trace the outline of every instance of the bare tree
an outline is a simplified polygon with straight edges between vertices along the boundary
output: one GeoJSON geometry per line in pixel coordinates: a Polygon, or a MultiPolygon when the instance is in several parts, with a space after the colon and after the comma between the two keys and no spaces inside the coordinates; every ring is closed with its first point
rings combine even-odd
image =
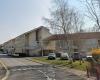
{"type": "MultiPolygon", "coordinates": [[[[82,31],[83,24],[84,24],[83,20],[80,15],[78,11],[77,12],[75,8],[70,8],[70,6],[68,4],[68,0],[53,0],[55,5],[54,6],[56,7],[53,7],[51,13],[50,11],[51,15],[51,18],[50,19],[46,18],[44,18],[45,22],[47,22],[54,32],[55,31],[57,32],[55,33],[62,34],[60,33],[65,34],[69,34],[82,31]]],[[[71,46],[67,38],[66,37],[66,41],[67,45],[69,45],[68,48],[69,49],[71,49],[69,47],[71,47],[71,46]]],[[[70,37],[69,35],[68,37],[70,37]]],[[[67,51],[69,52],[71,51],[67,51]]]]}
{"type": "MultiPolygon", "coordinates": [[[[57,32],[55,33],[62,34],[60,33],[65,34],[70,34],[76,32],[80,32],[82,28],[83,24],[83,21],[80,16],[78,12],[75,8],[71,8],[68,3],[68,0],[53,0],[54,2],[53,1],[54,4],[53,9],[52,7],[50,12],[51,14],[51,18],[44,18],[44,21],[47,22],[54,32],[55,31],[57,32]]],[[[67,50],[70,55],[72,48],[72,42],[71,44],[72,40],[71,39],[69,43],[69,40],[66,36],[65,42],[67,43],[66,47],[67,45],[67,50]]],[[[70,36],[71,35],[67,36],[70,37],[70,36]]]]}
{"type": "Polygon", "coordinates": [[[86,16],[91,20],[94,22],[93,28],[96,28],[93,30],[100,31],[100,0],[82,0],[84,3],[87,10],[87,12],[86,16]]]}
{"type": "Polygon", "coordinates": [[[86,30],[85,28],[85,32],[98,32],[99,30],[98,26],[95,25],[95,26],[87,28],[86,30]]]}
{"type": "Polygon", "coordinates": [[[80,18],[78,14],[80,14],[76,11],[75,10],[74,8],[70,8],[68,4],[68,0],[54,0],[54,4],[55,4],[54,10],[53,10],[49,13],[51,13],[51,18],[50,19],[46,18],[43,19],[49,24],[52,29],[58,33],[69,34],[67,33],[79,32],[77,31],[81,29],[78,28],[82,28],[82,24],[83,26],[82,21],[80,18]]]}
{"type": "Polygon", "coordinates": [[[73,30],[74,33],[80,32],[83,32],[83,28],[82,30],[84,23],[82,15],[80,15],[77,11],[76,13],[74,13],[73,19],[74,19],[73,24],[73,28],[74,32],[73,30]]]}
{"type": "Polygon", "coordinates": [[[100,7],[100,0],[96,0],[98,5],[99,5],[99,9],[100,7]]]}

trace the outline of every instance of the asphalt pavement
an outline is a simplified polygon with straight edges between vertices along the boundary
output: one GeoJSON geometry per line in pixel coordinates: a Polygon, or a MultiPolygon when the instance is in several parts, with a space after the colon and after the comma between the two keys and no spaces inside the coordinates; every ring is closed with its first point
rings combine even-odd
{"type": "Polygon", "coordinates": [[[7,66],[9,71],[10,71],[10,73],[7,80],[85,80],[80,77],[82,76],[78,76],[74,74],[64,70],[54,67],[51,65],[45,64],[41,64],[27,60],[26,58],[17,58],[8,56],[5,54],[0,54],[0,60],[7,66]]]}

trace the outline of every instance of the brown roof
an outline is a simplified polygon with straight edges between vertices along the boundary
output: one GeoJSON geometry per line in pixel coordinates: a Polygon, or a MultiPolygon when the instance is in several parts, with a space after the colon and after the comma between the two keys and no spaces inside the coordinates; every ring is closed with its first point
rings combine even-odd
{"type": "Polygon", "coordinates": [[[44,40],[64,40],[68,39],[71,40],[84,39],[100,39],[100,32],[89,32],[87,33],[80,33],[66,34],[56,34],[49,37],[44,40]]]}

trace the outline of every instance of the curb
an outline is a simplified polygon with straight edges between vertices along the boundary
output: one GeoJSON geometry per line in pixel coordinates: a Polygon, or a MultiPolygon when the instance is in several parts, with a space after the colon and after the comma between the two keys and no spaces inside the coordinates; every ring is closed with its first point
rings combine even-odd
{"type": "Polygon", "coordinates": [[[5,76],[0,80],[7,80],[8,76],[9,76],[10,72],[5,64],[0,60],[1,65],[3,66],[6,71],[6,72],[5,76]]]}
{"type": "Polygon", "coordinates": [[[35,61],[31,60],[33,59],[26,59],[26,60],[34,62],[41,64],[48,64],[48,63],[37,61],[39,60],[35,61]]]}

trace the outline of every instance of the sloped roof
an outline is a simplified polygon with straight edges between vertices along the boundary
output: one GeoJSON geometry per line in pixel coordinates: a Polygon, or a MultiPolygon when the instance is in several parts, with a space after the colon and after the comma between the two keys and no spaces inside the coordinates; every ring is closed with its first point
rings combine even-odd
{"type": "Polygon", "coordinates": [[[39,27],[33,29],[22,34],[12,39],[8,40],[2,44],[7,44],[9,41],[14,40],[17,38],[29,33],[30,33],[37,30],[44,28],[48,30],[50,30],[48,28],[43,26],[39,26],[39,27]]]}
{"type": "Polygon", "coordinates": [[[32,32],[40,29],[44,28],[48,29],[46,27],[42,26],[35,28],[22,34],[16,37],[19,37],[32,32]]]}
{"type": "Polygon", "coordinates": [[[29,31],[24,33],[25,34],[31,33],[31,32],[42,29],[43,28],[49,29],[47,27],[41,26],[39,27],[38,27],[29,31]]]}
{"type": "Polygon", "coordinates": [[[100,32],[89,32],[87,33],[79,33],[65,34],[56,34],[49,37],[44,40],[46,40],[50,41],[51,40],[67,40],[65,39],[70,40],[84,39],[100,39],[100,32]]]}

